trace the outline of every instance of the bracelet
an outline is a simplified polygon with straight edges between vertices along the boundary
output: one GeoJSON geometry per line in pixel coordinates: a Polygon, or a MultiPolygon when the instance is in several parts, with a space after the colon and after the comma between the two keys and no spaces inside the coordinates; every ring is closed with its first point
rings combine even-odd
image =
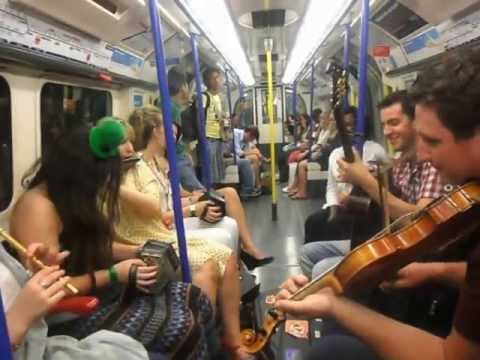
{"type": "Polygon", "coordinates": [[[91,272],[88,274],[90,279],[91,285],[91,287],[90,292],[94,292],[96,289],[97,288],[96,284],[96,280],[95,273],[93,272],[91,272]]]}
{"type": "Polygon", "coordinates": [[[111,283],[115,283],[118,282],[118,273],[114,265],[112,265],[108,270],[109,278],[111,283]]]}

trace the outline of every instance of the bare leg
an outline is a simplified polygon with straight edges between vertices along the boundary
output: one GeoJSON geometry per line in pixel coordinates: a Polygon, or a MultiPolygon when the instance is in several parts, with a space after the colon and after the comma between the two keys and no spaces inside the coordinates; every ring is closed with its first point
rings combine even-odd
{"type": "Polygon", "coordinates": [[[235,189],[230,187],[227,187],[217,190],[224,195],[226,202],[226,214],[236,220],[239,230],[239,234],[242,248],[248,253],[258,259],[260,259],[265,256],[257,247],[253,240],[247,220],[245,212],[242,204],[235,189]]]}
{"type": "Polygon", "coordinates": [[[255,188],[257,188],[257,190],[260,186],[260,167],[261,161],[259,157],[255,154],[251,154],[246,156],[250,161],[252,165],[252,168],[254,172],[255,176],[255,188]]]}
{"type": "Polygon", "coordinates": [[[307,197],[307,184],[308,164],[308,160],[303,160],[299,163],[298,168],[299,166],[298,175],[298,191],[295,196],[294,198],[303,198],[307,197]]]}
{"type": "Polygon", "coordinates": [[[193,277],[193,283],[201,289],[207,296],[210,300],[212,304],[213,309],[216,309],[217,298],[217,294],[219,289],[220,281],[220,277],[218,264],[212,260],[210,260],[204,264],[199,271],[196,272],[193,277]]]}
{"type": "Polygon", "coordinates": [[[295,173],[294,180],[290,186],[289,185],[288,191],[289,195],[292,195],[298,192],[299,178],[298,173],[299,175],[299,164],[297,164],[297,167],[295,173]]]}
{"type": "Polygon", "coordinates": [[[235,253],[231,255],[226,266],[224,275],[221,281],[221,285],[219,289],[219,304],[221,313],[225,328],[224,333],[225,343],[232,347],[240,345],[240,323],[239,318],[240,296],[240,288],[239,281],[238,266],[235,253]]]}

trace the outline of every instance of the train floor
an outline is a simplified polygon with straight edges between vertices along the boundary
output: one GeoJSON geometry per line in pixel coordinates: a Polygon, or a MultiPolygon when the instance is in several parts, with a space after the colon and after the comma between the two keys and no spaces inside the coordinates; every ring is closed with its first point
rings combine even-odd
{"type": "MultiPolygon", "coordinates": [[[[307,217],[322,206],[322,199],[292,200],[285,194],[281,193],[279,185],[277,212],[278,216],[277,221],[272,221],[271,208],[271,196],[265,194],[259,198],[250,200],[245,203],[249,224],[252,230],[254,239],[259,247],[267,254],[275,257],[275,261],[271,264],[254,270],[257,280],[260,285],[260,294],[252,307],[252,314],[256,319],[259,326],[262,322],[263,316],[269,307],[266,303],[266,296],[276,293],[280,285],[289,277],[301,273],[298,260],[300,248],[304,242],[304,224],[307,217]]],[[[306,338],[297,338],[285,332],[285,323],[281,325],[271,340],[268,348],[262,354],[262,358],[267,359],[290,360],[302,360],[315,338],[320,337],[321,323],[315,320],[310,321],[306,338]]]]}

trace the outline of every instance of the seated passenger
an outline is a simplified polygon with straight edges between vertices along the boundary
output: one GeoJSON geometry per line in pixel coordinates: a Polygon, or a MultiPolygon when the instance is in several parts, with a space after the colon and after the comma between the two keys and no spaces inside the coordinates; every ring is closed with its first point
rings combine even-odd
{"type": "MultiPolygon", "coordinates": [[[[226,205],[226,214],[232,218],[237,222],[242,248],[241,254],[250,269],[256,267],[265,265],[273,261],[273,258],[267,257],[259,250],[252,237],[243,206],[237,193],[232,187],[224,187],[217,190],[225,197],[226,205]]],[[[181,193],[190,202],[189,206],[195,204],[202,195],[205,189],[196,176],[189,152],[189,148],[194,148],[193,143],[186,142],[182,138],[178,140],[176,149],[177,159],[181,161],[177,165],[180,175],[180,180],[182,187],[186,190],[181,193]]],[[[172,97],[173,112],[172,110],[173,121],[177,124],[181,124],[181,119],[180,115],[183,107],[187,106],[189,99],[189,91],[185,73],[178,68],[174,67],[168,72],[169,82],[169,91],[172,97]]],[[[257,194],[252,190],[253,186],[248,183],[253,174],[248,163],[243,161],[238,164],[240,173],[245,187],[244,194],[253,195],[257,194]]],[[[204,100],[203,106],[207,106],[204,100]]],[[[193,122],[197,119],[189,119],[193,122]]],[[[199,223],[203,227],[205,224],[199,223]]]]}
{"type": "MultiPolygon", "coordinates": [[[[315,143],[310,148],[307,152],[305,152],[298,158],[294,181],[292,183],[287,189],[290,199],[299,200],[308,198],[307,190],[308,174],[308,162],[316,162],[320,164],[322,169],[326,169],[325,165],[330,154],[334,147],[339,145],[336,130],[334,119],[327,115],[321,118],[317,131],[315,143]]],[[[345,120],[352,116],[356,118],[356,108],[352,107],[345,112],[345,120]]]]}
{"type": "Polygon", "coordinates": [[[256,145],[259,138],[259,132],[257,126],[250,126],[244,129],[234,129],[235,152],[239,160],[244,159],[249,160],[253,168],[255,176],[255,190],[261,193],[260,173],[263,165],[270,161],[261,152],[256,145]]]}
{"type": "MultiPolygon", "coordinates": [[[[302,246],[300,253],[300,265],[304,274],[310,277],[315,277],[339,262],[344,254],[348,253],[350,249],[350,241],[344,229],[348,228],[349,220],[348,209],[344,209],[344,203],[350,194],[353,188],[351,184],[338,181],[339,171],[337,161],[342,159],[344,155],[342,146],[330,153],[329,159],[328,174],[326,196],[326,202],[320,214],[314,214],[313,218],[309,217],[306,224],[306,233],[310,230],[307,225],[313,228],[317,231],[332,235],[334,233],[338,236],[342,233],[343,239],[317,239],[318,241],[311,242],[302,246]],[[328,230],[320,229],[323,227],[334,227],[335,229],[328,230]]],[[[369,166],[371,171],[375,169],[376,163],[385,161],[386,154],[382,146],[375,142],[371,141],[366,141],[363,148],[362,161],[369,166]]],[[[355,118],[348,115],[345,119],[345,128],[350,137],[353,138],[355,126],[355,118]]]]}
{"type": "MultiPolygon", "coordinates": [[[[133,250],[150,239],[156,239],[170,243],[178,252],[178,246],[175,233],[168,226],[172,224],[173,204],[168,173],[168,162],[165,157],[166,142],[162,116],[158,108],[149,107],[134,111],[128,120],[135,132],[135,142],[141,149],[141,160],[129,169],[125,175],[121,188],[120,221],[115,226],[120,241],[125,244],[130,244],[133,250]]],[[[196,234],[186,233],[189,263],[193,274],[193,282],[207,293],[213,305],[217,304],[217,295],[224,326],[224,344],[239,358],[247,357],[246,353],[240,346],[240,333],[239,314],[240,294],[238,268],[235,252],[223,245],[213,241],[197,230],[196,234]]],[[[208,202],[200,203],[183,208],[183,216],[188,217],[203,212],[208,202]]],[[[222,233],[223,229],[211,229],[222,233]]]]}
{"type": "Polygon", "coordinates": [[[207,336],[213,319],[211,304],[197,287],[178,282],[171,282],[160,295],[151,295],[138,292],[130,304],[121,303],[125,288],[148,287],[155,283],[158,269],[154,266],[148,266],[139,259],[118,260],[135,255],[125,256],[121,249],[113,245],[114,238],[113,225],[118,216],[118,194],[121,178],[121,165],[117,147],[126,140],[124,128],[114,119],[92,129],[78,128],[58,138],[45,156],[32,169],[33,179],[28,182],[27,191],[18,199],[11,217],[10,228],[13,236],[27,246],[35,241],[59,250],[68,250],[70,255],[65,262],[65,271],[71,276],[70,281],[82,294],[93,293],[100,299],[101,305],[97,311],[86,319],[78,319],[52,327],[53,333],[70,335],[80,339],[104,327],[129,335],[143,344],[150,353],[167,356],[183,350],[185,337],[193,333],[199,335],[187,351],[193,354],[208,354],[207,336]],[[159,302],[167,301],[172,304],[167,317],[163,307],[156,306],[159,302]],[[137,326],[131,326],[129,321],[135,313],[137,326]],[[188,329],[186,333],[178,331],[178,323],[188,329]],[[162,336],[167,333],[173,336],[162,336]]]}
{"type": "Polygon", "coordinates": [[[296,162],[303,156],[308,152],[309,146],[309,140],[311,136],[312,130],[310,122],[310,116],[305,113],[299,115],[297,120],[296,129],[296,136],[295,140],[296,142],[288,157],[288,164],[296,162]]]}
{"type": "Polygon", "coordinates": [[[32,271],[38,270],[30,279],[27,270],[5,251],[4,247],[0,245],[0,291],[2,295],[3,307],[6,312],[7,328],[14,358],[20,360],[59,360],[80,359],[95,360],[99,359],[114,360],[121,358],[148,360],[147,351],[140,343],[125,335],[104,330],[93,334],[80,341],[72,337],[60,336],[47,337],[47,325],[43,319],[56,304],[65,297],[66,293],[64,286],[70,279],[56,264],[69,253],[48,252],[46,246],[39,244],[31,244],[28,248],[26,262],[32,271]],[[52,265],[40,270],[32,266],[34,257],[46,264],[52,265]]]}

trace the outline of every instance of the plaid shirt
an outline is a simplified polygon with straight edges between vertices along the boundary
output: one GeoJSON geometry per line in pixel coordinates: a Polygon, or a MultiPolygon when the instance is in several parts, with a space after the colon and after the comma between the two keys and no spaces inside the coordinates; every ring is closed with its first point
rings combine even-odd
{"type": "Polygon", "coordinates": [[[440,196],[443,189],[443,185],[441,181],[439,172],[428,162],[421,163],[413,160],[403,160],[393,167],[393,185],[399,192],[401,199],[412,204],[417,204],[420,199],[425,198],[436,198],[440,196]]]}

